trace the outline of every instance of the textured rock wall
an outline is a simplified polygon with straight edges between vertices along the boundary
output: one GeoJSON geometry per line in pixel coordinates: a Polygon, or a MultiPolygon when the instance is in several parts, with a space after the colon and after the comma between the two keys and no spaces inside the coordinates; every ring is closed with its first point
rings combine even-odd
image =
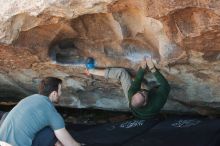
{"type": "MultiPolygon", "coordinates": [[[[216,0],[101,0],[85,0],[87,1],[72,0],[41,0],[33,2],[14,0],[7,2],[0,0],[1,7],[0,16],[0,97],[21,98],[33,93],[37,91],[37,86],[41,78],[47,76],[55,76],[64,79],[63,97],[64,97],[60,105],[79,108],[90,107],[117,110],[129,110],[126,105],[122,90],[119,83],[113,80],[107,80],[97,76],[89,77],[84,74],[83,62],[87,56],[91,56],[95,58],[99,67],[125,67],[129,69],[133,72],[138,69],[138,63],[144,55],[151,56],[158,60],[161,70],[171,84],[172,89],[168,101],[163,110],[175,112],[197,112],[201,114],[208,114],[219,113],[220,99],[219,84],[220,78],[220,8],[220,2],[216,0]]],[[[148,80],[152,80],[151,76],[148,80]]]]}

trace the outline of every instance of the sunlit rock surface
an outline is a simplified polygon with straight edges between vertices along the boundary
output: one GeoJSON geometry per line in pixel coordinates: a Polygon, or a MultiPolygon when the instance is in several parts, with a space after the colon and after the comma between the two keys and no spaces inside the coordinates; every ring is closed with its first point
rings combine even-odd
{"type": "Polygon", "coordinates": [[[124,67],[133,72],[137,71],[139,61],[145,56],[151,56],[158,61],[161,71],[171,84],[171,92],[168,101],[163,110],[173,112],[196,112],[202,114],[220,114],[220,108],[220,16],[220,1],[215,0],[119,0],[40,0],[32,2],[17,0],[6,1],[0,0],[1,7],[0,16],[0,97],[5,98],[22,98],[37,91],[37,86],[41,78],[47,76],[55,76],[63,79],[63,99],[60,105],[69,107],[84,108],[91,107],[112,110],[127,110],[126,101],[119,83],[113,80],[107,80],[101,77],[93,76],[86,76],[84,73],[84,62],[86,57],[94,57],[98,67],[124,67]]]}

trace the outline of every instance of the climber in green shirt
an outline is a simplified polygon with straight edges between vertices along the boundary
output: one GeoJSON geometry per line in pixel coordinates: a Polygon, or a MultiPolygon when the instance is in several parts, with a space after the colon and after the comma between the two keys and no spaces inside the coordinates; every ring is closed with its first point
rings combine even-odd
{"type": "Polygon", "coordinates": [[[151,58],[144,58],[136,75],[134,80],[133,82],[130,75],[125,69],[121,68],[115,68],[99,69],[91,68],[87,70],[89,74],[103,76],[108,79],[109,78],[118,80],[121,82],[124,93],[127,98],[127,103],[126,101],[127,106],[129,106],[134,116],[135,116],[141,119],[146,119],[151,117],[157,114],[164,105],[165,104],[169,94],[170,90],[170,86],[166,79],[164,77],[155,66],[151,58]],[[158,84],[153,88],[149,89],[151,90],[141,89],[141,88],[145,73],[150,73],[150,72],[154,75],[157,80],[158,84]]]}

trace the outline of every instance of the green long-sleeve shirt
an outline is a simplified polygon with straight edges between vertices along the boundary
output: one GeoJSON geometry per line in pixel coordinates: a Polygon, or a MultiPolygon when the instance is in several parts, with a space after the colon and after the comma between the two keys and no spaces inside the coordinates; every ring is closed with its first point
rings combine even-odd
{"type": "MultiPolygon", "coordinates": [[[[148,93],[148,104],[143,107],[139,108],[135,108],[131,106],[130,107],[133,114],[137,117],[142,119],[146,119],[151,117],[157,114],[164,105],[165,104],[169,94],[170,90],[170,86],[166,79],[164,77],[159,71],[160,70],[156,69],[156,72],[153,73],[160,85],[157,90],[150,90],[148,93]]],[[[140,68],[138,71],[138,72],[128,91],[128,95],[129,101],[131,104],[131,99],[133,95],[139,91],[140,91],[141,87],[141,83],[143,79],[145,71],[143,70],[145,69],[140,68]]]]}

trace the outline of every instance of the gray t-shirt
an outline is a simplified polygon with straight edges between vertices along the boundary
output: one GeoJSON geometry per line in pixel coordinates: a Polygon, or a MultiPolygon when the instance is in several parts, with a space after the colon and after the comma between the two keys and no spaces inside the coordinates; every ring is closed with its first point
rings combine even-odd
{"type": "Polygon", "coordinates": [[[31,146],[33,138],[38,131],[47,126],[49,126],[54,130],[60,129],[65,127],[64,121],[60,114],[57,112],[54,106],[48,97],[42,95],[36,94],[33,95],[28,97],[27,97],[19,102],[9,113],[6,118],[2,124],[0,128],[0,141],[4,141],[15,146],[31,146]]]}

